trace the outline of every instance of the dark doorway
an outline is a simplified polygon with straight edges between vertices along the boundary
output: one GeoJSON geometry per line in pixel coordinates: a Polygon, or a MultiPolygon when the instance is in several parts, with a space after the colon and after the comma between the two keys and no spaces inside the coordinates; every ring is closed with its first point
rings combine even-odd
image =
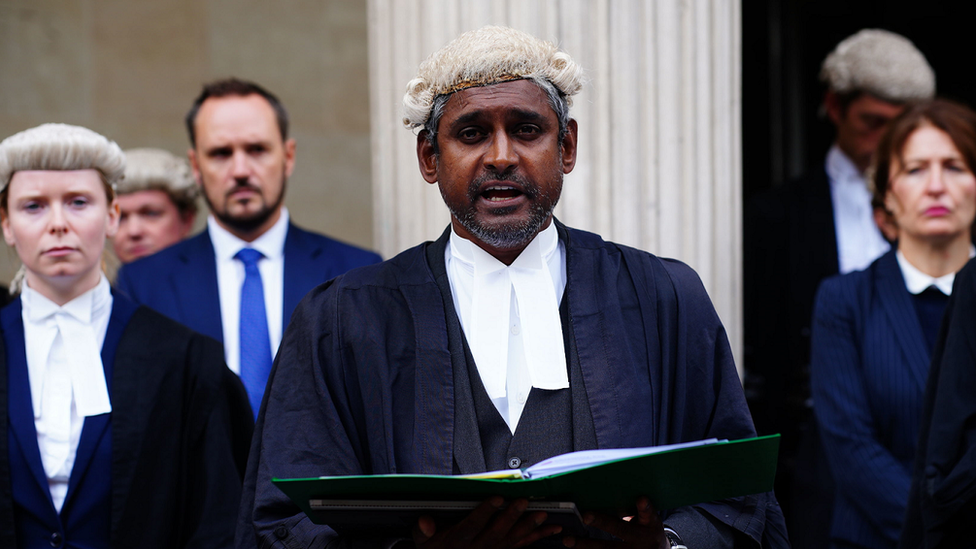
{"type": "Polygon", "coordinates": [[[970,62],[974,32],[972,20],[962,15],[965,4],[959,1],[931,0],[927,2],[899,0],[742,0],[743,69],[743,167],[744,198],[798,175],[823,162],[834,133],[829,122],[817,116],[824,89],[818,79],[821,62],[839,41],[863,28],[883,28],[906,36],[921,50],[935,70],[938,94],[976,107],[976,64],[970,62]]]}

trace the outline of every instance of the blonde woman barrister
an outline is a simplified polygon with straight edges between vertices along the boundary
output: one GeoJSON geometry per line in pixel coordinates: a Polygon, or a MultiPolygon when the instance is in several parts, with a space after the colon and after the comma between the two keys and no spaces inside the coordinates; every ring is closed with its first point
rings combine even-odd
{"type": "Polygon", "coordinates": [[[21,295],[0,312],[0,548],[51,547],[230,547],[250,427],[234,424],[235,418],[249,418],[247,401],[238,378],[226,369],[220,345],[112,291],[101,269],[103,246],[119,225],[114,186],[123,175],[125,157],[117,145],[89,129],[49,123],[11,136],[0,143],[0,215],[5,242],[15,249],[25,269],[21,295]]]}

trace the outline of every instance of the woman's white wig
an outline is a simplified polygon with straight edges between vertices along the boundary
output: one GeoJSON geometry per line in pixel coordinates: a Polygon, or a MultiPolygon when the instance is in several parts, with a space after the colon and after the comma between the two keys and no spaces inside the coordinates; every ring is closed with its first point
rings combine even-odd
{"type": "Polygon", "coordinates": [[[417,77],[409,82],[403,99],[404,111],[404,125],[411,129],[423,126],[430,116],[436,97],[472,87],[489,85],[516,79],[546,80],[556,87],[571,103],[570,97],[581,89],[583,82],[583,69],[567,54],[559,50],[553,43],[539,39],[524,32],[507,27],[487,26],[480,29],[465,32],[441,49],[433,53],[420,65],[417,77]]]}
{"type": "Polygon", "coordinates": [[[148,190],[157,190],[165,192],[179,205],[192,204],[198,195],[198,188],[187,160],[162,149],[152,148],[136,148],[125,151],[126,163],[124,180],[118,185],[117,192],[122,195],[148,190]]]}
{"type": "Polygon", "coordinates": [[[16,171],[42,170],[63,171],[94,169],[100,173],[105,183],[114,189],[124,176],[125,164],[125,155],[117,144],[98,133],[84,127],[53,123],[48,123],[14,134],[0,142],[0,191],[5,190],[16,171]]]}

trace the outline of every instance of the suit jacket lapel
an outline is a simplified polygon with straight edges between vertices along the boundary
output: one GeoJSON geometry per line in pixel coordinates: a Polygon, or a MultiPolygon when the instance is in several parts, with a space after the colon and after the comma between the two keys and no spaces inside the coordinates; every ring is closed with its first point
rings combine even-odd
{"type": "Polygon", "coordinates": [[[179,258],[186,266],[186,270],[181,270],[179,275],[173,274],[167,282],[180,308],[180,317],[188,327],[198,332],[211,337],[222,343],[223,339],[215,253],[208,230],[204,230],[201,234],[190,240],[186,248],[179,258]]]}
{"type": "Polygon", "coordinates": [[[119,405],[124,402],[125,398],[118,398],[120,393],[129,396],[133,391],[123,387],[118,392],[115,381],[115,354],[123,332],[137,306],[115,293],[113,297],[113,307],[102,348],[101,355],[106,381],[113,406],[113,413],[86,417],[69,481],[69,486],[65,501],[66,507],[75,494],[78,484],[85,474],[103,437],[108,433],[110,425],[122,416],[130,416],[128,412],[119,409],[119,405]]]}
{"type": "Polygon", "coordinates": [[[675,418],[684,400],[684,368],[680,367],[684,353],[677,323],[677,306],[674,286],[660,260],[637,250],[606,243],[598,235],[568,228],[556,222],[566,246],[569,323],[575,342],[591,423],[580,421],[574,426],[576,436],[588,436],[588,431],[593,429],[597,448],[612,448],[663,444],[675,437],[682,436],[675,418]],[[621,404],[639,402],[642,406],[629,408],[621,404]]]}
{"type": "MultiPolygon", "coordinates": [[[[445,253],[451,230],[447,229],[437,241],[426,247],[426,259],[440,293],[443,306],[441,315],[446,325],[447,335],[446,347],[450,354],[450,368],[446,369],[451,375],[453,397],[450,416],[453,420],[452,440],[451,448],[454,462],[460,474],[467,474],[486,471],[486,464],[471,389],[471,381],[468,372],[468,356],[465,350],[463,330],[454,308],[454,303],[445,263],[445,253]]],[[[431,416],[436,413],[435,409],[426,407],[418,410],[426,416],[431,416]]]]}
{"type": "MultiPolygon", "coordinates": [[[[607,292],[608,286],[616,285],[616,274],[607,270],[609,262],[601,260],[602,246],[596,247],[596,241],[590,240],[588,234],[577,231],[571,232],[558,221],[557,226],[566,248],[567,282],[566,288],[571,327],[575,336],[576,350],[598,448],[616,448],[631,435],[638,425],[646,425],[636,417],[642,414],[641,410],[620,410],[620,402],[648,402],[642,410],[653,410],[652,395],[645,395],[646,398],[636,398],[630,393],[638,389],[632,381],[624,376],[625,369],[617,366],[633,362],[625,358],[618,330],[625,329],[611,312],[619,310],[618,297],[614,292],[607,292]]],[[[648,429],[642,435],[652,437],[652,430],[648,429]]]]}
{"type": "Polygon", "coordinates": [[[827,274],[834,274],[839,272],[838,249],[837,245],[836,228],[829,179],[826,174],[825,170],[819,170],[815,178],[811,178],[808,184],[809,193],[809,210],[810,218],[800,224],[807,231],[813,232],[807,242],[815,242],[819,249],[806,251],[810,256],[823,258],[823,268],[827,274]]]}
{"type": "Polygon", "coordinates": [[[924,335],[916,311],[897,262],[895,252],[891,251],[880,258],[876,271],[876,283],[879,299],[891,324],[894,338],[904,353],[908,365],[919,388],[924,390],[926,382],[930,356],[925,344],[924,335]]]}
{"type": "Polygon", "coordinates": [[[838,252],[833,208],[829,180],[824,169],[820,169],[815,174],[800,181],[800,190],[801,200],[794,202],[790,216],[797,221],[790,224],[792,234],[789,241],[803,244],[791,247],[789,260],[791,283],[815,291],[821,279],[839,273],[838,252]]]}
{"type": "MultiPolygon", "coordinates": [[[[82,432],[76,452],[76,457],[70,475],[68,489],[62,509],[67,509],[77,493],[78,484],[86,473],[96,452],[108,430],[111,414],[107,413],[96,416],[90,416],[85,418],[82,432]]],[[[109,377],[110,367],[106,367],[106,376],[109,377]]]]}
{"type": "Polygon", "coordinates": [[[419,473],[448,475],[453,473],[454,420],[455,396],[452,359],[448,341],[444,303],[425,254],[426,248],[439,246],[442,258],[446,239],[441,238],[437,243],[421,246],[414,257],[426,268],[422,271],[414,270],[398,281],[398,289],[415,321],[413,337],[416,343],[415,371],[414,444],[413,452],[414,461],[420,468],[419,473]]]}
{"type": "Polygon", "coordinates": [[[147,426],[150,410],[145,404],[146,396],[154,394],[159,388],[158,368],[145,368],[143,363],[153,357],[138,354],[146,348],[139,337],[153,336],[139,329],[132,320],[137,317],[138,306],[116,293],[112,319],[103,349],[103,356],[111,351],[113,390],[112,397],[113,407],[111,431],[112,435],[112,505],[111,530],[113,534],[118,531],[119,522],[126,506],[140,450],[143,446],[143,439],[148,435],[147,426]],[[111,334],[113,345],[109,346],[111,334]]]}
{"type": "MultiPolygon", "coordinates": [[[[53,504],[37,441],[26,356],[21,302],[19,298],[2,310],[2,324],[7,351],[8,411],[9,424],[37,486],[54,511],[53,504]]],[[[6,455],[0,459],[7,460],[6,455]]]]}
{"type": "Polygon", "coordinates": [[[289,223],[284,249],[282,334],[287,327],[294,309],[307,292],[324,281],[324,274],[320,269],[316,269],[313,260],[322,253],[322,249],[300,229],[289,223]]]}

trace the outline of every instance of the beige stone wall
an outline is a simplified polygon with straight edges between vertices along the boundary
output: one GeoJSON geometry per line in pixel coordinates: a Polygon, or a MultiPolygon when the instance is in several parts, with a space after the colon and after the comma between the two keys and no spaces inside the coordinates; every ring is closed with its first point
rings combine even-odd
{"type": "MultiPolygon", "coordinates": [[[[181,154],[189,147],[181,119],[204,81],[232,75],[257,81],[279,96],[288,109],[298,147],[296,170],[290,181],[286,203],[298,224],[368,248],[373,246],[366,2],[357,0],[0,0],[0,138],[47,121],[85,125],[117,141],[123,148],[155,146],[181,154]]],[[[15,252],[0,244],[0,282],[9,280],[18,263],[15,252]]]]}

